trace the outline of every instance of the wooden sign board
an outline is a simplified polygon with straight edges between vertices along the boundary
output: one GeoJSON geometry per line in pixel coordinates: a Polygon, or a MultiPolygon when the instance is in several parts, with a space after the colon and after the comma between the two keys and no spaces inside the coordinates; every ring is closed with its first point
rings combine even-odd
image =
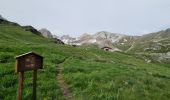
{"type": "Polygon", "coordinates": [[[21,72],[33,70],[42,69],[43,67],[43,57],[35,53],[31,52],[28,53],[24,54],[23,54],[16,57],[16,72],[21,72]]]}

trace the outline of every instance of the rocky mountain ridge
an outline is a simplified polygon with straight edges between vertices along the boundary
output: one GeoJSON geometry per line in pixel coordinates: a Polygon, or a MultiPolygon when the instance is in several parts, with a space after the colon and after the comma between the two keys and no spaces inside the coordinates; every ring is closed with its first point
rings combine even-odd
{"type": "Polygon", "coordinates": [[[124,37],[125,37],[125,35],[114,33],[107,32],[105,31],[100,31],[102,32],[98,32],[92,35],[87,33],[85,33],[79,37],[77,38],[73,38],[68,35],[65,35],[60,38],[61,40],[67,44],[82,46],[84,45],[88,46],[86,45],[95,45],[100,48],[105,47],[109,47],[114,48],[113,43],[116,43],[117,42],[124,37]]]}
{"type": "Polygon", "coordinates": [[[151,33],[141,36],[131,36],[115,33],[113,33],[105,31],[98,32],[94,34],[90,35],[92,34],[85,33],[79,37],[78,38],[74,38],[68,35],[65,35],[60,38],[64,43],[71,45],[76,45],[80,46],[87,45],[96,45],[101,48],[105,46],[113,48],[116,47],[121,50],[126,52],[131,51],[141,52],[150,51],[148,50],[155,52],[165,52],[170,51],[169,44],[170,46],[170,29],[165,29],[167,30],[158,31],[160,32],[151,33]]]}

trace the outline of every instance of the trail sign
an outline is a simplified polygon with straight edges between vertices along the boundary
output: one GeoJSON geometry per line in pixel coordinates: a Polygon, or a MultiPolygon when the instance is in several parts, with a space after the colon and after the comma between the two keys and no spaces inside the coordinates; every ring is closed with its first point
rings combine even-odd
{"type": "Polygon", "coordinates": [[[28,52],[28,53],[23,54],[16,57],[16,67],[15,67],[17,74],[19,71],[19,80],[18,89],[17,100],[22,100],[22,91],[23,87],[24,73],[25,71],[29,71],[33,70],[33,95],[32,99],[35,100],[36,100],[36,85],[37,75],[37,71],[38,69],[42,69],[43,67],[43,57],[37,54],[32,52],[28,52]]]}
{"type": "Polygon", "coordinates": [[[20,55],[16,57],[16,72],[20,72],[32,70],[42,69],[43,65],[43,57],[39,55],[32,52],[28,52],[30,53],[27,53],[20,55]]]}

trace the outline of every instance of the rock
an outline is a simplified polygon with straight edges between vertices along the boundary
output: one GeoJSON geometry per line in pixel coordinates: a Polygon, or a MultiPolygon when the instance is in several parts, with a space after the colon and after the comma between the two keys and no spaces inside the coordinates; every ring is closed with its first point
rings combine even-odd
{"type": "Polygon", "coordinates": [[[170,63],[170,52],[166,52],[168,53],[158,53],[158,57],[157,61],[161,62],[170,63]]]}
{"type": "Polygon", "coordinates": [[[51,32],[45,28],[40,29],[39,31],[42,35],[43,36],[47,38],[53,38],[53,36],[51,32]]]}
{"type": "Polygon", "coordinates": [[[149,59],[145,59],[146,64],[147,63],[151,63],[151,60],[149,59]]]}

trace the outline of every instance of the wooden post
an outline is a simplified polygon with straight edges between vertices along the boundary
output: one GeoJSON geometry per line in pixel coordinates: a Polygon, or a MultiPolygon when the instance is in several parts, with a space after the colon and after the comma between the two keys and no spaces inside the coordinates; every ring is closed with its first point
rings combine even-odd
{"type": "Polygon", "coordinates": [[[37,74],[37,70],[34,70],[33,73],[33,95],[32,100],[36,100],[36,86],[37,74]]]}
{"type": "Polygon", "coordinates": [[[23,88],[23,84],[24,76],[24,72],[19,72],[19,78],[18,91],[17,100],[22,100],[22,96],[23,90],[22,92],[23,88]]]}
{"type": "Polygon", "coordinates": [[[18,89],[17,100],[22,100],[22,92],[23,88],[24,72],[27,71],[32,71],[33,69],[33,88],[32,92],[33,92],[32,96],[32,100],[36,100],[36,87],[37,83],[36,85],[37,77],[37,71],[38,69],[42,69],[43,67],[43,57],[37,54],[32,52],[28,52],[28,53],[23,54],[16,57],[16,69],[15,67],[17,74],[19,71],[19,82],[18,89]]]}

